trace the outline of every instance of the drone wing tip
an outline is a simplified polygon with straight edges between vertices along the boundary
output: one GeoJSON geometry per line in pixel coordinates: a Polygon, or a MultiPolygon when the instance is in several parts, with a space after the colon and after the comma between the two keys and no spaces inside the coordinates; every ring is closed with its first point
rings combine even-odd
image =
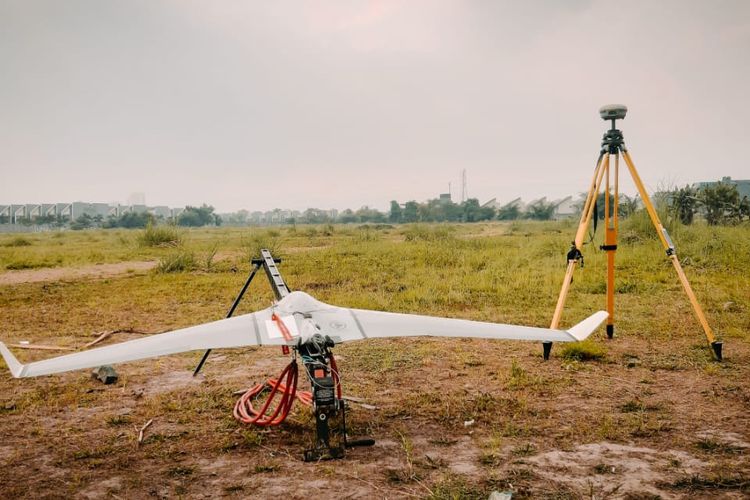
{"type": "Polygon", "coordinates": [[[580,341],[584,340],[608,318],[609,314],[605,311],[598,311],[569,329],[567,331],[576,341],[580,341]]]}
{"type": "Polygon", "coordinates": [[[6,346],[3,342],[0,342],[0,353],[3,357],[11,373],[15,378],[19,378],[23,377],[25,366],[20,363],[6,346]]]}

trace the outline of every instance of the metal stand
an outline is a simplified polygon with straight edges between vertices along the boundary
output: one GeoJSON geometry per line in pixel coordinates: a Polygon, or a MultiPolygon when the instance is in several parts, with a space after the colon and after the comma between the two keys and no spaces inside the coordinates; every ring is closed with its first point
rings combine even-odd
{"type": "MultiPolygon", "coordinates": [[[[614,332],[615,253],[617,249],[619,190],[619,161],[621,155],[635,184],[667,256],[671,261],[691,305],[717,360],[722,361],[722,343],[716,339],[710,327],[677,257],[674,245],[667,231],[662,224],[624,143],[622,132],[616,128],[616,119],[624,119],[627,108],[619,105],[611,105],[600,108],[602,119],[611,120],[611,127],[603,136],[602,145],[571,251],[568,254],[568,265],[553,316],[550,328],[557,329],[571,284],[574,271],[579,262],[583,265],[583,257],[581,251],[585,234],[592,217],[596,217],[596,203],[602,182],[604,180],[605,204],[605,242],[600,248],[607,252],[607,293],[606,304],[609,315],[606,327],[607,338],[613,338],[614,332]]],[[[551,348],[551,343],[544,342],[544,360],[548,359],[551,348]]]]}

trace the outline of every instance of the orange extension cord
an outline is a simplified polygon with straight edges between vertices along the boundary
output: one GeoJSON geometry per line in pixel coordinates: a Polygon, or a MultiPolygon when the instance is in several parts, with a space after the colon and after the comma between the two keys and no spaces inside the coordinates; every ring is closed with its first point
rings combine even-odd
{"type": "MultiPolygon", "coordinates": [[[[295,399],[299,399],[301,403],[307,406],[312,406],[312,395],[310,391],[297,391],[298,374],[299,369],[295,358],[285,368],[277,379],[271,378],[264,384],[257,384],[246,391],[236,402],[233,412],[235,419],[244,424],[251,424],[264,427],[280,425],[287,417],[293,405],[295,399]],[[259,411],[254,409],[252,401],[269,386],[272,391],[259,411]],[[279,394],[280,398],[274,409],[270,410],[271,404],[279,394]]],[[[331,371],[337,391],[337,397],[341,400],[342,392],[337,366],[332,352],[330,358],[331,371]]],[[[274,313],[272,318],[277,324],[285,340],[292,340],[291,335],[281,319],[274,313]]],[[[286,355],[289,351],[287,346],[282,346],[282,351],[286,355]]]]}

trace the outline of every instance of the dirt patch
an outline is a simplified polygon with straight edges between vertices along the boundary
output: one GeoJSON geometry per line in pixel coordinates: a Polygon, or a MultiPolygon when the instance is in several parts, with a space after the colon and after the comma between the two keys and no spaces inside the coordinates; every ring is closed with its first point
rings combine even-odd
{"type": "Polygon", "coordinates": [[[27,283],[33,283],[59,281],[74,281],[84,279],[103,279],[128,274],[142,273],[151,270],[157,265],[157,261],[132,261],[124,262],[92,265],[75,268],[47,268],[41,269],[8,271],[0,274],[0,285],[13,285],[27,283]]]}
{"type": "Polygon", "coordinates": [[[682,451],[676,450],[661,451],[649,448],[603,442],[579,446],[570,452],[554,450],[526,459],[525,462],[535,465],[534,472],[544,478],[569,486],[578,491],[589,491],[597,497],[603,498],[636,496],[646,494],[665,499],[678,497],[668,491],[661,490],[656,485],[680,474],[694,475],[702,471],[707,464],[682,451]]]}

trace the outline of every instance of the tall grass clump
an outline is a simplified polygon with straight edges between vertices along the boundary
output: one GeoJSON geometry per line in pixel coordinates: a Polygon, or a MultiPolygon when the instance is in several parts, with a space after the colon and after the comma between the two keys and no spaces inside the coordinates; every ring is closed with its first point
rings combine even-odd
{"type": "Polygon", "coordinates": [[[32,245],[32,242],[26,238],[21,236],[18,236],[3,244],[3,246],[8,247],[23,247],[32,245]]]}
{"type": "Polygon", "coordinates": [[[264,231],[257,231],[241,239],[241,245],[245,251],[248,259],[259,258],[261,249],[268,249],[274,257],[281,257],[282,253],[282,246],[279,232],[275,230],[268,230],[264,231]]]}
{"type": "Polygon", "coordinates": [[[166,273],[185,272],[194,270],[199,266],[194,253],[186,250],[178,250],[180,251],[173,252],[161,258],[156,268],[156,273],[166,273]]]}
{"type": "Polygon", "coordinates": [[[149,224],[143,232],[138,236],[137,241],[140,246],[149,247],[174,247],[179,246],[182,242],[182,236],[180,232],[176,227],[170,226],[156,226],[149,224]]]}
{"type": "Polygon", "coordinates": [[[404,229],[402,233],[407,241],[414,242],[424,241],[428,242],[449,241],[455,238],[454,233],[456,229],[452,226],[445,226],[441,225],[432,227],[419,224],[414,224],[404,229]]]}

